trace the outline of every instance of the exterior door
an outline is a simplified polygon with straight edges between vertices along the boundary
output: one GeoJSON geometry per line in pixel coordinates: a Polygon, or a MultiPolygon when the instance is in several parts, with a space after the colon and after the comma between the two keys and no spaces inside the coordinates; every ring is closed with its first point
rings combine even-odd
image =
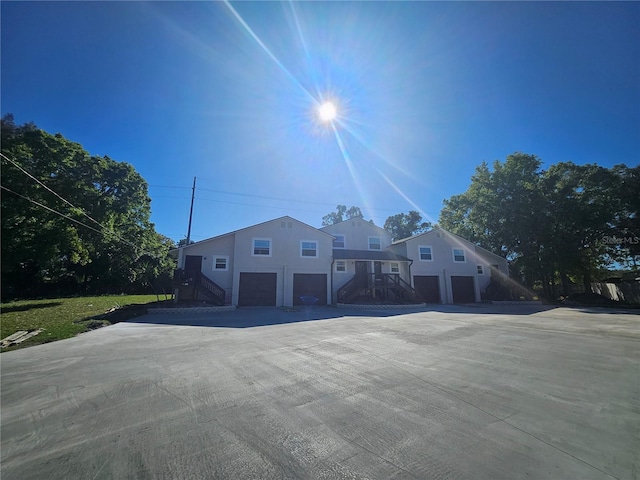
{"type": "Polygon", "coordinates": [[[368,283],[367,273],[368,273],[368,261],[355,261],[355,276],[360,279],[362,287],[366,287],[368,283]]]}
{"type": "Polygon", "coordinates": [[[276,301],[277,273],[246,273],[240,273],[238,300],[238,306],[276,306],[276,301]]]}
{"type": "Polygon", "coordinates": [[[187,255],[185,258],[185,266],[184,270],[190,277],[201,272],[201,268],[203,257],[199,256],[187,255]]]}
{"type": "Polygon", "coordinates": [[[470,276],[452,276],[451,279],[453,303],[474,303],[475,301],[474,278],[470,276]]]}
{"type": "Polygon", "coordinates": [[[439,278],[438,276],[414,276],[414,288],[420,300],[426,303],[440,303],[439,278]]]}
{"type": "Polygon", "coordinates": [[[382,283],[382,278],[383,280],[382,273],[382,262],[378,261],[374,261],[374,272],[375,282],[378,283],[382,283]]]}

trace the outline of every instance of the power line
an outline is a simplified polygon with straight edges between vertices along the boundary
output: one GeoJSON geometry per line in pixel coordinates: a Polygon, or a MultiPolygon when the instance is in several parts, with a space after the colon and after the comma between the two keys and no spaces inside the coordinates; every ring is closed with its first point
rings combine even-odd
{"type": "MultiPolygon", "coordinates": [[[[90,216],[81,208],[77,207],[27,171],[19,164],[4,154],[0,152],[0,156],[9,162],[31,179],[71,207],[77,210],[84,216],[99,226],[105,231],[111,233],[119,240],[137,249],[138,246],[128,241],[112,229],[102,224],[90,216]]],[[[257,198],[269,200],[307,204],[312,205],[333,206],[335,203],[319,202],[297,199],[296,200],[280,197],[233,192],[206,188],[200,188],[199,190],[216,193],[223,194],[257,198]]],[[[299,209],[288,206],[281,206],[265,205],[226,201],[200,197],[197,199],[201,200],[234,205],[268,208],[291,211],[291,210],[309,212],[307,209],[299,209]]],[[[1,187],[6,190],[46,209],[99,233],[104,233],[91,227],[35,201],[10,190],[5,187],[1,187]]],[[[149,187],[159,188],[182,189],[190,189],[190,187],[177,186],[173,185],[149,185],[149,187]]],[[[374,208],[369,210],[382,211],[396,211],[393,209],[386,209],[374,208]]],[[[157,198],[188,198],[186,197],[173,197],[157,196],[157,198]]]]}
{"type": "Polygon", "coordinates": [[[228,194],[242,196],[259,198],[271,200],[290,202],[294,202],[308,204],[323,205],[330,206],[334,206],[333,203],[323,202],[317,202],[305,200],[296,200],[279,197],[259,195],[252,194],[238,193],[216,190],[214,189],[200,188],[200,190],[205,191],[216,193],[228,194]]]}
{"type": "Polygon", "coordinates": [[[102,234],[102,231],[94,228],[83,223],[75,219],[68,215],[66,215],[53,209],[30,198],[20,194],[0,184],[0,188],[15,195],[28,201],[49,211],[89,229],[102,234]]]}
{"type": "MultiPolygon", "coordinates": [[[[338,203],[320,202],[297,199],[293,199],[281,197],[269,196],[227,191],[199,187],[197,190],[228,195],[232,195],[280,201],[294,203],[301,203],[313,205],[318,205],[335,207],[338,203]]],[[[233,202],[198,197],[196,196],[196,199],[229,204],[250,206],[274,208],[282,208],[280,207],[233,202]]],[[[149,185],[149,187],[158,188],[181,189],[188,190],[192,189],[189,187],[167,185],[149,185]]],[[[387,212],[397,212],[397,209],[383,208],[371,208],[372,211],[387,212]]],[[[175,198],[186,199],[191,197],[162,196],[154,195],[154,198],[175,198]]],[[[296,209],[299,211],[309,211],[307,210],[296,209]]],[[[290,207],[285,207],[289,210],[293,210],[290,207]]]]}
{"type": "MultiPolygon", "coordinates": [[[[20,194],[0,184],[0,188],[32,203],[53,213],[100,234],[104,234],[105,232],[85,224],[75,219],[70,216],[57,211],[49,207],[26,196],[20,194]]],[[[138,258],[143,255],[146,254],[152,257],[158,257],[160,256],[147,251],[137,249],[139,249],[139,246],[122,238],[122,237],[112,230],[105,233],[113,233],[119,241],[133,247],[137,253],[138,250],[141,254],[138,258]]]]}
{"type": "Polygon", "coordinates": [[[248,206],[263,208],[268,208],[287,211],[292,211],[311,212],[307,209],[294,208],[286,206],[276,206],[270,205],[252,204],[246,203],[225,201],[199,197],[194,197],[198,200],[208,201],[217,203],[221,203],[233,205],[248,206]]]}
{"type": "MultiPolygon", "coordinates": [[[[197,200],[234,205],[245,206],[249,206],[263,208],[270,208],[274,209],[290,211],[313,212],[315,213],[316,211],[308,209],[294,208],[286,206],[279,206],[259,204],[254,204],[239,202],[234,202],[230,201],[213,199],[204,197],[200,197],[196,195],[195,198],[197,200]]],[[[187,200],[191,197],[178,196],[166,195],[154,195],[153,199],[163,198],[170,199],[174,199],[187,200]]]]}
{"type": "Polygon", "coordinates": [[[176,186],[158,185],[151,185],[150,183],[149,187],[160,188],[182,189],[186,189],[189,190],[192,188],[190,187],[176,186]]]}
{"type": "Polygon", "coordinates": [[[139,246],[125,239],[116,231],[102,224],[90,216],[81,208],[77,207],[50,188],[23,168],[16,162],[0,152],[0,156],[11,163],[23,173],[60,199],[74,209],[79,211],[83,215],[101,227],[102,230],[98,230],[75,219],[68,215],[63,214],[53,209],[30,198],[13,191],[4,186],[0,186],[3,189],[33,203],[45,209],[101,234],[108,233],[113,234],[116,238],[119,241],[133,247],[135,252],[139,251],[152,257],[158,256],[138,248],[139,246]]]}
{"type": "MultiPolygon", "coordinates": [[[[323,202],[318,202],[303,200],[296,200],[279,197],[260,195],[237,192],[225,191],[200,187],[197,190],[230,195],[243,196],[248,197],[257,198],[280,201],[322,205],[333,206],[333,203],[323,202]]],[[[174,186],[160,185],[149,185],[149,187],[160,188],[183,189],[192,189],[189,187],[174,186]]]]}
{"type": "Polygon", "coordinates": [[[8,157],[4,154],[0,152],[0,156],[1,156],[12,164],[26,175],[35,181],[40,185],[60,199],[67,204],[73,208],[78,210],[86,217],[104,229],[108,229],[106,227],[96,220],[91,217],[83,210],[77,207],[57,193],[50,188],[38,179],[32,175],[23,168],[16,162],[8,157]]]}

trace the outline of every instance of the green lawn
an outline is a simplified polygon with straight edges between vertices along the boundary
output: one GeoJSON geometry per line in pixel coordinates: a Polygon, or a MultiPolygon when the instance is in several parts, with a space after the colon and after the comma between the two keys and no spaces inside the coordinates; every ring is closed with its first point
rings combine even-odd
{"type": "Polygon", "coordinates": [[[24,300],[0,304],[0,340],[20,330],[44,329],[44,331],[16,346],[2,349],[2,351],[49,342],[71,337],[94,328],[137,316],[145,312],[147,304],[157,301],[156,295],[115,295],[107,296],[34,300],[24,300]],[[117,309],[111,313],[102,315],[115,307],[117,309]]]}

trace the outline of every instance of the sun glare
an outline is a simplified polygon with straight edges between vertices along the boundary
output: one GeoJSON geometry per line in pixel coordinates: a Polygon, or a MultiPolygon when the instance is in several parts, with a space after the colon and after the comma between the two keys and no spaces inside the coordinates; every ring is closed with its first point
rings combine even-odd
{"type": "Polygon", "coordinates": [[[337,111],[335,105],[331,101],[326,101],[319,106],[318,110],[318,114],[321,121],[327,123],[333,121],[337,115],[337,111]]]}

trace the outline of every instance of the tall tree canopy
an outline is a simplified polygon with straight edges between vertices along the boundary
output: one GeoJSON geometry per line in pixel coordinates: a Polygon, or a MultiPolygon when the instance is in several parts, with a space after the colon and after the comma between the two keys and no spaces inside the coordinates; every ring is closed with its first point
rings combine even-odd
{"type": "Polygon", "coordinates": [[[130,164],[114,161],[108,157],[91,156],[77,143],[71,142],[59,134],[52,135],[31,124],[16,126],[11,114],[2,118],[2,193],[1,197],[2,259],[2,296],[24,296],[84,291],[100,293],[135,290],[162,277],[166,279],[174,266],[167,252],[174,242],[156,232],[150,220],[150,202],[145,181],[130,164]]]}
{"type": "Polygon", "coordinates": [[[359,207],[353,206],[348,209],[345,205],[337,205],[335,213],[334,211],[326,215],[322,219],[322,226],[326,226],[336,224],[349,219],[354,218],[363,218],[363,215],[359,207]]]}
{"type": "Polygon", "coordinates": [[[430,222],[422,222],[422,217],[419,212],[412,210],[407,213],[409,214],[399,213],[387,218],[384,224],[384,229],[391,233],[394,240],[397,240],[405,238],[428,231],[432,226],[430,222]]]}
{"type": "Polygon", "coordinates": [[[439,220],[442,227],[507,257],[528,286],[548,286],[558,281],[581,280],[586,284],[590,282],[594,272],[612,262],[631,263],[638,261],[638,249],[633,239],[640,236],[638,217],[640,167],[631,168],[621,165],[608,169],[594,164],[582,165],[566,162],[553,165],[546,171],[541,169],[542,162],[534,155],[515,153],[508,156],[505,162],[495,161],[491,170],[486,162],[477,167],[468,190],[445,201],[439,220]],[[608,238],[623,239],[617,245],[608,238]]]}
{"type": "MultiPolygon", "coordinates": [[[[400,213],[387,218],[384,225],[384,229],[391,233],[394,239],[406,238],[429,230],[432,226],[430,222],[423,222],[419,212],[411,210],[408,214],[400,213]]],[[[344,205],[337,205],[336,210],[324,216],[322,220],[322,226],[333,225],[352,218],[364,218],[360,208],[355,206],[348,208],[344,205]]],[[[374,223],[370,219],[369,223],[374,223]]]]}

